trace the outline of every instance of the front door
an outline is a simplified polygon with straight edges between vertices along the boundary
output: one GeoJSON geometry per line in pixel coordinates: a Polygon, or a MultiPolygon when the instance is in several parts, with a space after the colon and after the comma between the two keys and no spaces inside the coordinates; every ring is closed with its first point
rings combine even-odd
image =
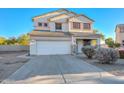
{"type": "Polygon", "coordinates": [[[84,41],[83,39],[84,46],[89,45],[91,45],[91,40],[87,39],[85,39],[84,41]]]}

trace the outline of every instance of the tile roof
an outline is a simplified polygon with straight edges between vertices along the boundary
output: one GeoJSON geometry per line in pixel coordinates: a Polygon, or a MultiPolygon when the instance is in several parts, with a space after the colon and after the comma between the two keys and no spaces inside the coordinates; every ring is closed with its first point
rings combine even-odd
{"type": "Polygon", "coordinates": [[[123,26],[124,28],[124,24],[119,24],[115,25],[118,27],[122,27],[123,26]]]}
{"type": "Polygon", "coordinates": [[[117,26],[119,28],[124,28],[124,24],[117,24],[115,30],[116,33],[117,26]]]}
{"type": "Polygon", "coordinates": [[[35,30],[29,33],[30,36],[35,36],[48,37],[68,37],[70,35],[68,34],[65,32],[66,33],[62,32],[52,32],[46,31],[48,32],[43,31],[39,31],[35,30]]]}
{"type": "MultiPolygon", "coordinates": [[[[64,8],[54,11],[42,14],[43,15],[39,15],[32,18],[33,21],[35,19],[33,18],[39,17],[45,15],[49,13],[57,12],[66,11],[68,13],[72,13],[76,16],[71,16],[74,17],[79,16],[83,16],[94,22],[94,20],[90,18],[83,14],[78,14],[74,12],[70,11],[66,9],[62,9],[64,8]]],[[[57,16],[57,15],[56,14],[56,16],[57,16]]]]}
{"type": "Polygon", "coordinates": [[[96,37],[100,38],[102,36],[99,34],[90,33],[78,32],[50,32],[46,31],[48,32],[43,31],[39,31],[35,30],[29,33],[30,36],[35,36],[48,37],[69,37],[73,35],[73,36],[78,37],[96,37]]]}

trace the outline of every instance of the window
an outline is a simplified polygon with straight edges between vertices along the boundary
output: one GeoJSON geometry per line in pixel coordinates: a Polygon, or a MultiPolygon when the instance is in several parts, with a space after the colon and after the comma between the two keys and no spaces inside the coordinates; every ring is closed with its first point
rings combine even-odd
{"type": "Polygon", "coordinates": [[[124,32],[124,27],[120,27],[120,32],[124,32]]]}
{"type": "Polygon", "coordinates": [[[57,30],[61,30],[62,28],[62,23],[55,23],[55,27],[57,30]]]}
{"type": "Polygon", "coordinates": [[[79,22],[73,22],[73,28],[76,29],[80,29],[81,27],[79,22]]]}
{"type": "Polygon", "coordinates": [[[84,23],[83,25],[83,29],[90,29],[91,27],[89,23],[84,23]]]}
{"type": "Polygon", "coordinates": [[[46,23],[44,23],[44,27],[47,27],[49,25],[46,23]]]}
{"type": "Polygon", "coordinates": [[[38,22],[38,26],[42,26],[42,23],[40,22],[38,22]]]}
{"type": "Polygon", "coordinates": [[[124,40],[122,40],[122,44],[124,47],[124,40]]]}

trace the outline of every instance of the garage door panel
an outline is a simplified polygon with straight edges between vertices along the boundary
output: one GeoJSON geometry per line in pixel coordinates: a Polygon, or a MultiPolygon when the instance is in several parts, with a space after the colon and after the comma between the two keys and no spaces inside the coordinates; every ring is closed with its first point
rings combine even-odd
{"type": "Polygon", "coordinates": [[[37,54],[40,55],[48,55],[61,54],[70,54],[71,52],[71,45],[70,41],[37,41],[37,54]]]}

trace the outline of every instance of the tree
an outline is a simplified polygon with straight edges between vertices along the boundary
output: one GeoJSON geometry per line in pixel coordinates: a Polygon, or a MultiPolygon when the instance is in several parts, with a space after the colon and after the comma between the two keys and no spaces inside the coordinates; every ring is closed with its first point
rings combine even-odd
{"type": "Polygon", "coordinates": [[[95,30],[94,28],[93,33],[98,34],[102,35],[101,36],[101,39],[104,40],[105,40],[105,35],[103,33],[96,29],[95,30]]]}
{"type": "Polygon", "coordinates": [[[18,43],[17,39],[14,37],[12,37],[8,39],[5,41],[6,46],[7,45],[17,45],[18,43]]]}
{"type": "Polygon", "coordinates": [[[114,48],[114,40],[110,37],[106,39],[105,42],[109,47],[114,48]]]}
{"type": "Polygon", "coordinates": [[[30,41],[29,35],[25,34],[23,36],[22,34],[19,38],[18,36],[18,41],[19,45],[29,45],[29,39],[30,41]]]}
{"type": "Polygon", "coordinates": [[[5,44],[6,38],[2,37],[0,37],[0,45],[4,45],[5,44]]]}
{"type": "Polygon", "coordinates": [[[29,35],[25,34],[18,37],[19,38],[12,37],[7,39],[3,37],[0,37],[0,45],[29,45],[29,38],[30,40],[29,35]]]}

